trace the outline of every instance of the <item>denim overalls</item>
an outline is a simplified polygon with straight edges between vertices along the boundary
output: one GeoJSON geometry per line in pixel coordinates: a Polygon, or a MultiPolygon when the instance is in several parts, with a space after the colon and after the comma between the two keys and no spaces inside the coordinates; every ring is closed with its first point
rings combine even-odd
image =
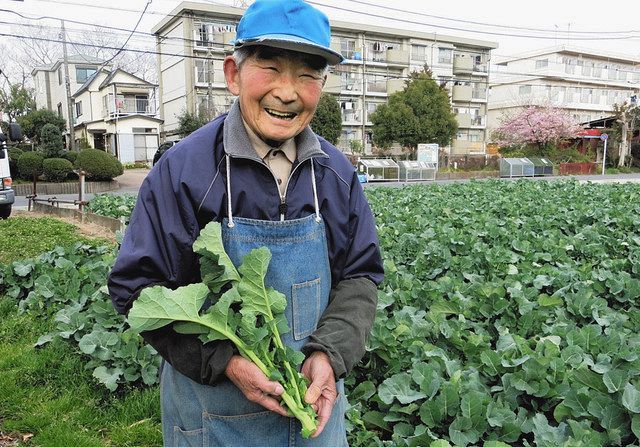
{"type": "MultiPolygon", "coordinates": [[[[224,380],[215,386],[201,385],[180,374],[165,362],[161,376],[161,395],[164,447],[291,447],[295,446],[340,447],[347,446],[344,419],[346,404],[342,379],[337,384],[339,396],[329,421],[318,438],[304,440],[300,435],[301,426],[295,418],[284,417],[246,399],[239,389],[230,380],[224,380]]],[[[256,247],[267,246],[272,254],[266,278],[266,284],[285,294],[287,299],[286,315],[291,331],[283,336],[284,343],[299,351],[314,330],[328,303],[331,280],[324,223],[319,212],[313,163],[311,158],[311,175],[314,194],[315,214],[300,219],[272,221],[232,217],[230,156],[226,156],[228,218],[223,219],[222,232],[224,248],[236,266],[240,264],[243,256],[256,247]]]]}

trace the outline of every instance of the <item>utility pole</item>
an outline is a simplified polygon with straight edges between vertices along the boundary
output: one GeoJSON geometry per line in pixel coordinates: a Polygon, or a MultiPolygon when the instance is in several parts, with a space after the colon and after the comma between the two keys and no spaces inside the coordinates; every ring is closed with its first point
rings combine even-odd
{"type": "Polygon", "coordinates": [[[63,45],[63,61],[65,77],[65,84],[67,104],[68,121],[69,131],[69,147],[70,151],[74,152],[76,151],[75,140],[74,124],[73,107],[70,88],[70,82],[68,62],[68,58],[65,27],[64,20],[61,20],[61,34],[63,45]]]}
{"type": "Polygon", "coordinates": [[[367,119],[366,110],[366,59],[367,55],[366,53],[367,49],[366,44],[366,36],[363,32],[362,37],[362,155],[366,154],[366,117],[367,119]]]}
{"type": "Polygon", "coordinates": [[[212,108],[213,100],[212,88],[213,72],[213,60],[210,48],[206,56],[208,57],[207,62],[207,79],[208,83],[207,90],[207,120],[210,121],[213,117],[213,106],[212,108]]]}

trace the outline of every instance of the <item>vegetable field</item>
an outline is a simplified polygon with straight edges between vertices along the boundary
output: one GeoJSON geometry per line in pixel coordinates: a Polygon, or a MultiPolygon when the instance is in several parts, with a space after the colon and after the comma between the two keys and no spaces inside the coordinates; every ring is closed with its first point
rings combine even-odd
{"type": "MultiPolygon", "coordinates": [[[[555,447],[640,446],[640,185],[494,180],[442,186],[437,185],[367,189],[376,216],[387,276],[380,288],[378,314],[364,360],[347,379],[349,439],[351,447],[450,446],[532,446],[555,447]]],[[[20,314],[51,320],[51,332],[41,335],[38,345],[65,342],[83,359],[98,387],[106,387],[117,396],[129,396],[136,387],[156,387],[157,358],[112,310],[104,286],[114,252],[80,245],[0,267],[0,294],[15,301],[20,314]]],[[[11,417],[0,400],[0,426],[11,417]]],[[[149,431],[157,421],[157,414],[144,424],[149,431]]],[[[30,431],[28,417],[19,426],[30,431]]],[[[11,412],[24,411],[12,404],[11,412]]],[[[36,431],[33,442],[40,442],[36,431]]]]}
{"type": "Polygon", "coordinates": [[[633,185],[580,184],[576,182],[511,182],[489,181],[442,187],[438,186],[369,190],[369,197],[376,212],[387,275],[380,294],[377,319],[364,362],[350,379],[351,445],[356,446],[526,446],[576,446],[637,445],[640,432],[640,307],[640,187],[633,185]]]}

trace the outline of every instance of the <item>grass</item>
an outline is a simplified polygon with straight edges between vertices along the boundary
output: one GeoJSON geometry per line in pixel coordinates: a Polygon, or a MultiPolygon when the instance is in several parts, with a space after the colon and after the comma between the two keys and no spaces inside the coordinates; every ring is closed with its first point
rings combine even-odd
{"type": "Polygon", "coordinates": [[[0,430],[7,433],[34,434],[28,446],[57,447],[150,447],[162,445],[158,388],[142,389],[131,389],[118,393],[111,393],[96,384],[89,371],[84,369],[84,360],[64,341],[58,340],[38,349],[33,347],[39,336],[49,331],[51,323],[42,321],[26,314],[19,315],[15,301],[5,297],[0,299],[0,430]]]}
{"type": "MultiPolygon", "coordinates": [[[[162,445],[158,388],[137,389],[130,388],[112,394],[94,380],[90,370],[85,370],[86,359],[63,340],[55,340],[41,348],[34,348],[35,341],[53,328],[53,321],[25,313],[19,315],[16,301],[8,297],[0,296],[0,432],[21,439],[23,435],[34,434],[28,442],[18,445],[42,447],[154,447],[162,445]]],[[[5,263],[38,255],[55,247],[81,241],[102,243],[101,239],[89,239],[79,234],[75,226],[49,217],[16,217],[0,222],[0,261],[5,263]]]]}
{"type": "Polygon", "coordinates": [[[0,220],[0,263],[10,263],[16,260],[33,257],[59,246],[69,245],[77,241],[105,244],[111,244],[107,240],[99,239],[91,239],[79,234],[77,228],[73,225],[54,218],[46,217],[33,218],[29,217],[13,217],[6,220],[0,220]]]}

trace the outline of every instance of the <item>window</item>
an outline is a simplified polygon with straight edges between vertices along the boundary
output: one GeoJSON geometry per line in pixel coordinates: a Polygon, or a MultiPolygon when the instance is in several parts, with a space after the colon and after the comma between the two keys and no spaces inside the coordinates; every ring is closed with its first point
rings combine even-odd
{"type": "Polygon", "coordinates": [[[527,95],[531,94],[532,88],[531,90],[531,85],[520,85],[519,88],[519,94],[522,95],[527,95]]]}
{"type": "Polygon", "coordinates": [[[223,33],[228,32],[235,32],[235,25],[219,22],[200,22],[195,24],[195,32],[196,46],[202,46],[207,47],[216,44],[223,44],[223,33]]]}
{"type": "Polygon", "coordinates": [[[619,67],[617,65],[611,64],[608,67],[608,79],[611,80],[616,80],[617,78],[617,72],[619,67]]]}
{"type": "Polygon", "coordinates": [[[426,61],[426,46],[422,45],[412,45],[411,50],[411,58],[412,60],[421,61],[426,61]]]}
{"type": "MultiPolygon", "coordinates": [[[[208,83],[210,77],[208,60],[196,59],[195,63],[196,67],[196,83],[208,83]]],[[[210,80],[213,82],[213,79],[210,80]]]]}
{"type": "Polygon", "coordinates": [[[602,69],[604,64],[599,62],[598,63],[594,63],[593,73],[593,77],[602,77],[602,69]]]}
{"type": "Polygon", "coordinates": [[[76,67],[76,82],[79,84],[83,84],[90,77],[94,74],[95,74],[96,70],[95,68],[90,68],[76,67]]]}
{"type": "Polygon", "coordinates": [[[601,91],[597,89],[593,89],[591,92],[591,103],[594,104],[599,104],[600,102],[601,91]]]}
{"type": "Polygon", "coordinates": [[[362,91],[362,83],[361,79],[354,70],[350,68],[346,68],[345,71],[339,70],[341,81],[341,89],[351,91],[362,91]]]}
{"type": "Polygon", "coordinates": [[[592,91],[592,89],[582,88],[581,91],[580,98],[580,102],[583,103],[589,103],[591,99],[592,91]]]}
{"type": "Polygon", "coordinates": [[[439,48],[438,51],[439,51],[438,56],[438,62],[440,63],[451,64],[452,62],[453,54],[453,50],[448,48],[439,48]]]}
{"type": "Polygon", "coordinates": [[[62,69],[61,67],[57,70],[58,82],[60,86],[62,83],[62,78],[63,80],[62,73],[62,69]]]}
{"type": "Polygon", "coordinates": [[[83,114],[82,109],[82,101],[78,101],[80,102],[75,102],[75,107],[76,117],[78,117],[82,115],[83,114]]]}
{"type": "Polygon", "coordinates": [[[62,103],[58,103],[57,108],[57,113],[59,117],[63,117],[63,114],[62,103]]]}
{"type": "Polygon", "coordinates": [[[588,61],[578,60],[577,63],[578,66],[581,67],[581,74],[584,76],[591,76],[591,74],[593,63],[588,61]]]}
{"type": "Polygon", "coordinates": [[[347,59],[351,59],[360,60],[362,59],[360,52],[355,52],[356,44],[355,39],[351,39],[341,38],[340,40],[341,50],[341,55],[347,59]]]}
{"type": "Polygon", "coordinates": [[[574,74],[575,72],[575,68],[577,64],[577,60],[567,57],[563,57],[563,63],[565,66],[565,73],[570,74],[574,74]]]}
{"type": "Polygon", "coordinates": [[[623,81],[627,80],[627,75],[628,71],[627,67],[621,66],[619,69],[617,79],[619,80],[623,80],[623,81]]]}
{"type": "Polygon", "coordinates": [[[548,59],[541,59],[535,61],[535,67],[536,69],[540,69],[548,67],[549,63],[548,59]]]}

